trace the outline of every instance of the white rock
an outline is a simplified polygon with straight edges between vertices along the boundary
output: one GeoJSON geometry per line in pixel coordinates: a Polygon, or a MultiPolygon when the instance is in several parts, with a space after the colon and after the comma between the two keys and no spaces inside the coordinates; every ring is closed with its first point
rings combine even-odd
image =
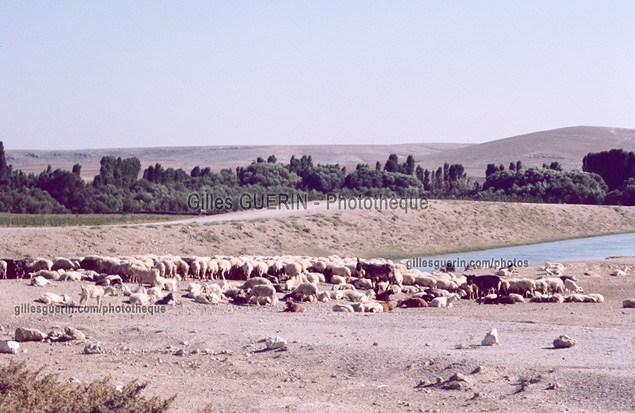
{"type": "Polygon", "coordinates": [[[17,353],[17,352],[19,348],[19,343],[15,341],[0,341],[0,353],[9,353],[13,354],[17,353]]]}
{"type": "Polygon", "coordinates": [[[100,354],[104,352],[103,348],[99,342],[95,342],[97,343],[87,343],[84,348],[84,353],[87,354],[100,354]]]}
{"type": "Polygon", "coordinates": [[[492,329],[489,333],[488,332],[482,341],[481,345],[484,346],[491,346],[496,344],[500,344],[498,337],[497,330],[497,329],[492,329]]]}
{"type": "Polygon", "coordinates": [[[576,340],[569,337],[565,335],[562,335],[553,341],[553,346],[556,348],[568,348],[572,347],[576,344],[576,340]]]}
{"type": "Polygon", "coordinates": [[[266,345],[268,349],[275,349],[282,348],[287,346],[287,342],[284,338],[277,336],[273,337],[268,337],[266,340],[266,345]]]}

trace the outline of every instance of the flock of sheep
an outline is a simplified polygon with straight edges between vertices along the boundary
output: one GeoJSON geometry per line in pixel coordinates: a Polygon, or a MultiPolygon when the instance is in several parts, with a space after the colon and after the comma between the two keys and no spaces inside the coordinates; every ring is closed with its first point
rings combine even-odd
{"type": "MultiPolygon", "coordinates": [[[[299,312],[304,310],[300,302],[323,303],[333,300],[340,301],[332,307],[333,311],[348,312],[390,312],[396,307],[449,307],[463,299],[472,299],[484,304],[511,304],[528,301],[558,303],[566,302],[601,303],[605,301],[601,294],[585,294],[572,277],[565,274],[564,265],[556,263],[546,263],[543,275],[536,279],[513,277],[517,270],[513,267],[499,268],[495,275],[463,275],[442,271],[428,273],[383,259],[361,260],[357,258],[289,256],[191,257],[145,255],[123,258],[92,256],[77,258],[32,259],[12,263],[16,278],[29,277],[31,285],[43,287],[59,281],[81,281],[79,305],[86,305],[93,299],[98,306],[106,295],[125,295],[130,304],[176,304],[184,296],[202,304],[217,304],[224,300],[230,300],[235,303],[277,306],[280,299],[287,301],[285,311],[299,312]],[[187,283],[187,294],[177,295],[183,283],[187,283]]],[[[40,301],[46,304],[76,304],[69,296],[48,292],[41,295],[40,301]]],[[[7,263],[0,260],[0,278],[7,277],[7,263]]],[[[628,307],[631,300],[624,300],[624,306],[628,307]]]]}

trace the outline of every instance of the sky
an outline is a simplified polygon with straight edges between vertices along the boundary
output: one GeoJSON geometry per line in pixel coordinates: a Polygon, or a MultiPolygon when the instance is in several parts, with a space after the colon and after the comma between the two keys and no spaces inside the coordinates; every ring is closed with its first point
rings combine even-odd
{"type": "Polygon", "coordinates": [[[477,143],[543,130],[582,125],[635,128],[635,2],[629,1],[487,1],[312,0],[208,1],[37,1],[0,0],[0,138],[6,149],[70,149],[210,145],[375,144],[438,142],[477,143]]]}

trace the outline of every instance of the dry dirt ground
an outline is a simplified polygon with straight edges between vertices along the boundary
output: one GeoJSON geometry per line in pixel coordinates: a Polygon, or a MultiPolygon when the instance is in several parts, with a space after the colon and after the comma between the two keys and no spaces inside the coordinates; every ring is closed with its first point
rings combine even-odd
{"type": "MultiPolygon", "coordinates": [[[[85,382],[111,373],[115,385],[137,378],[150,383],[145,395],[178,395],[172,411],[186,413],[213,401],[216,411],[260,412],[265,411],[316,412],[522,411],[531,412],[575,411],[634,411],[635,394],[635,309],[622,309],[622,299],[635,296],[634,276],[610,277],[609,272],[623,264],[635,265],[635,258],[619,258],[606,260],[566,263],[566,273],[575,276],[585,292],[604,294],[605,304],[548,304],[482,305],[463,300],[451,308],[398,309],[390,314],[332,313],[333,303],[304,304],[305,313],[282,313],[283,303],[274,308],[236,305],[226,302],[216,305],[198,304],[187,298],[161,314],[53,314],[15,314],[15,305],[33,303],[43,292],[68,293],[76,301],[79,297],[79,283],[57,281],[54,287],[42,288],[27,286],[26,280],[0,280],[0,339],[11,339],[16,327],[33,327],[45,332],[68,325],[84,331],[91,341],[99,341],[105,349],[105,354],[82,355],[83,343],[72,344],[24,342],[16,355],[0,354],[0,364],[10,359],[27,361],[30,367],[45,366],[46,373],[59,373],[61,381],[75,378],[85,382]],[[287,351],[266,351],[261,340],[278,334],[289,342],[287,351]],[[424,384],[447,380],[457,372],[467,376],[457,391],[424,384]],[[552,349],[552,341],[563,333],[577,340],[577,345],[568,349],[552,349]],[[497,328],[501,344],[490,348],[478,345],[490,329],[497,328]],[[184,356],[173,354],[182,349],[184,356]],[[471,374],[480,365],[482,371],[471,374]]],[[[519,276],[536,277],[543,273],[536,266],[521,268],[519,276]]],[[[105,297],[104,304],[122,304],[123,297],[105,297]]]]}

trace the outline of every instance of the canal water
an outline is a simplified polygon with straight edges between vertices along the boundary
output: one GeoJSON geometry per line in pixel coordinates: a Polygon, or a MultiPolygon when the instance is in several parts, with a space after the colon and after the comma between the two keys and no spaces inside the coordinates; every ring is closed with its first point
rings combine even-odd
{"type": "Polygon", "coordinates": [[[484,250],[441,255],[426,257],[417,257],[409,260],[412,267],[427,271],[434,271],[445,265],[449,261],[453,261],[457,270],[465,268],[470,262],[481,263],[498,261],[499,266],[505,266],[513,262],[520,266],[542,263],[549,261],[553,262],[603,259],[614,256],[635,256],[635,233],[622,234],[593,237],[542,243],[521,246],[507,247],[484,250]]]}

